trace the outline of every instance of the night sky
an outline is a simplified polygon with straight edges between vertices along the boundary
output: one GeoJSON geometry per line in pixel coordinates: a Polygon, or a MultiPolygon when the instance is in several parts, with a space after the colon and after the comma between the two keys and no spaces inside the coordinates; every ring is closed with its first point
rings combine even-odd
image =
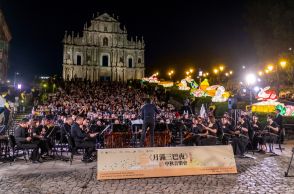
{"type": "Polygon", "coordinates": [[[213,65],[221,63],[234,68],[244,65],[249,66],[255,63],[256,59],[253,44],[246,30],[246,24],[244,20],[245,8],[245,2],[239,1],[208,1],[178,1],[178,3],[164,3],[160,1],[135,1],[85,0],[81,1],[63,0],[40,0],[36,1],[30,0],[23,1],[11,0],[0,0],[0,4],[13,37],[10,47],[9,60],[9,74],[12,75],[17,71],[21,73],[27,78],[31,78],[35,75],[41,75],[62,74],[62,40],[65,30],[69,31],[82,32],[84,22],[90,22],[93,13],[99,12],[101,14],[105,12],[118,15],[122,24],[126,26],[130,36],[144,36],[146,47],[145,54],[147,74],[160,70],[165,75],[168,67],[176,68],[178,77],[184,71],[183,67],[195,66],[210,70],[213,65]]]}

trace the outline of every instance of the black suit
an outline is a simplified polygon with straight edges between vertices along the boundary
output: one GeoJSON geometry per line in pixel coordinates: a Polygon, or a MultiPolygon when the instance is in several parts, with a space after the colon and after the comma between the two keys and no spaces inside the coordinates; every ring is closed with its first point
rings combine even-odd
{"type": "Polygon", "coordinates": [[[71,137],[73,138],[76,148],[85,148],[85,153],[83,157],[85,158],[83,159],[87,159],[91,158],[92,153],[95,149],[95,139],[90,138],[86,133],[84,133],[77,123],[74,123],[71,127],[71,137]]]}
{"type": "Polygon", "coordinates": [[[24,128],[20,126],[18,126],[15,130],[14,134],[17,146],[21,147],[22,148],[28,149],[33,148],[33,152],[31,154],[31,158],[34,162],[35,161],[39,159],[39,141],[27,141],[27,139],[25,138],[29,137],[29,133],[28,133],[27,129],[24,128]]]}
{"type": "Polygon", "coordinates": [[[280,131],[283,127],[283,119],[282,115],[279,114],[278,113],[273,121],[277,124],[279,125],[279,126],[280,131]]]}
{"type": "Polygon", "coordinates": [[[280,139],[281,137],[280,142],[283,143],[284,141],[284,133],[283,129],[284,131],[283,126],[283,118],[281,114],[277,114],[274,120],[274,122],[278,125],[279,129],[279,133],[280,131],[281,133],[280,139]]]}
{"type": "Polygon", "coordinates": [[[148,103],[147,103],[142,107],[141,112],[141,113],[143,121],[143,130],[141,136],[140,147],[143,147],[144,145],[144,144],[146,133],[147,128],[149,127],[150,132],[151,136],[151,147],[155,146],[154,145],[154,133],[156,114],[157,114],[161,113],[159,111],[154,104],[148,103]]]}

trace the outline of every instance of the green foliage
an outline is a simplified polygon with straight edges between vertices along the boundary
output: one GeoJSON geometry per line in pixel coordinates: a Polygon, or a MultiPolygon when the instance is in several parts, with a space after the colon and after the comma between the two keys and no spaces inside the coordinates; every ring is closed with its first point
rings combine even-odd
{"type": "Polygon", "coordinates": [[[201,97],[195,98],[195,100],[196,106],[197,106],[201,107],[202,104],[206,104],[207,105],[211,103],[212,97],[208,96],[206,97],[201,97]]]}
{"type": "Polygon", "coordinates": [[[228,110],[228,102],[217,102],[213,104],[216,106],[216,110],[215,111],[216,117],[220,117],[225,113],[223,112],[227,112],[228,110]]]}
{"type": "Polygon", "coordinates": [[[247,105],[249,105],[249,103],[244,101],[240,101],[238,102],[237,103],[237,108],[240,109],[245,110],[247,105]]]}
{"type": "Polygon", "coordinates": [[[179,102],[181,102],[181,103],[186,99],[191,99],[191,100],[193,99],[191,95],[190,96],[190,91],[187,91],[175,89],[176,90],[172,89],[171,94],[170,93],[171,97],[172,97],[179,102]]]}

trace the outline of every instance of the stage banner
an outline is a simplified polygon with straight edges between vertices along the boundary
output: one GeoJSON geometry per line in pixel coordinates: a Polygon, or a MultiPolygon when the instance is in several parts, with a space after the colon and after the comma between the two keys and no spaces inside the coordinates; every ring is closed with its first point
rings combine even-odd
{"type": "Polygon", "coordinates": [[[171,147],[129,148],[107,149],[99,149],[97,157],[97,180],[116,179],[140,178],[155,177],[180,176],[191,175],[220,174],[237,173],[237,170],[232,148],[230,145],[221,145],[217,146],[201,146],[171,147]]]}

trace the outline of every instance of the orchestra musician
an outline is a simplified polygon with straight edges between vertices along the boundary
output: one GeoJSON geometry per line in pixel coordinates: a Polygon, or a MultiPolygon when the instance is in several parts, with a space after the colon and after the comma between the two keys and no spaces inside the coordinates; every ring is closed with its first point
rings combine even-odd
{"type": "Polygon", "coordinates": [[[230,128],[233,129],[235,128],[235,120],[231,117],[230,116],[228,112],[225,112],[223,115],[223,117],[225,117],[227,121],[227,124],[230,125],[230,128]]]}
{"type": "Polygon", "coordinates": [[[268,131],[268,134],[266,135],[264,135],[264,142],[269,142],[274,143],[277,139],[279,137],[280,129],[278,125],[274,120],[274,117],[272,115],[268,115],[267,118],[267,126],[265,127],[268,131]]]}
{"type": "Polygon", "coordinates": [[[201,132],[199,134],[200,139],[199,140],[198,144],[201,145],[214,145],[216,144],[216,140],[218,128],[215,117],[213,115],[209,115],[208,118],[208,122],[205,126],[203,123],[201,124],[203,128],[201,132]]]}
{"type": "MultiPolygon", "coordinates": [[[[275,111],[276,114],[274,118],[273,116],[273,121],[278,125],[280,130],[283,130],[283,116],[281,114],[281,110],[277,108],[275,111]]],[[[284,133],[282,133],[280,139],[281,137],[281,143],[283,143],[284,139],[284,133]]]]}
{"type": "Polygon", "coordinates": [[[83,129],[83,123],[84,125],[88,122],[84,122],[84,118],[77,115],[76,120],[71,127],[71,137],[73,138],[75,145],[77,148],[81,147],[85,148],[85,153],[84,153],[82,161],[85,162],[91,162],[93,161],[92,156],[93,151],[94,153],[95,147],[95,141],[96,135],[99,133],[90,133],[86,132],[88,131],[87,129],[83,129]]]}
{"type": "Polygon", "coordinates": [[[260,122],[257,120],[259,119],[258,116],[254,115],[253,115],[251,123],[252,129],[254,133],[252,145],[253,146],[253,150],[258,150],[258,144],[260,148],[259,152],[263,154],[265,153],[266,145],[265,147],[265,142],[262,140],[265,139],[261,136],[263,136],[263,131],[260,122]]]}
{"type": "Polygon", "coordinates": [[[192,122],[191,128],[190,128],[188,132],[184,137],[184,141],[182,142],[186,145],[192,146],[193,145],[197,143],[197,134],[201,131],[203,127],[202,126],[199,122],[199,118],[197,117],[193,117],[192,122]]]}
{"type": "Polygon", "coordinates": [[[230,123],[230,121],[226,115],[223,115],[222,119],[221,117],[220,127],[223,134],[222,143],[224,144],[228,144],[230,139],[233,137],[234,133],[234,129],[232,123],[230,123]]]}
{"type": "Polygon", "coordinates": [[[244,156],[244,155],[246,148],[247,145],[249,141],[248,130],[248,125],[246,121],[245,120],[245,115],[241,115],[238,119],[238,121],[237,125],[235,129],[234,136],[232,140],[232,144],[234,153],[235,155],[244,156]]]}
{"type": "Polygon", "coordinates": [[[20,147],[24,147],[28,145],[34,145],[36,146],[33,150],[31,154],[30,158],[32,161],[32,163],[40,163],[41,161],[40,162],[39,145],[39,141],[35,141],[32,137],[32,133],[29,133],[28,128],[29,130],[29,120],[25,118],[20,121],[19,125],[15,130],[15,134],[14,132],[16,143],[16,144],[20,146],[20,147]]]}

